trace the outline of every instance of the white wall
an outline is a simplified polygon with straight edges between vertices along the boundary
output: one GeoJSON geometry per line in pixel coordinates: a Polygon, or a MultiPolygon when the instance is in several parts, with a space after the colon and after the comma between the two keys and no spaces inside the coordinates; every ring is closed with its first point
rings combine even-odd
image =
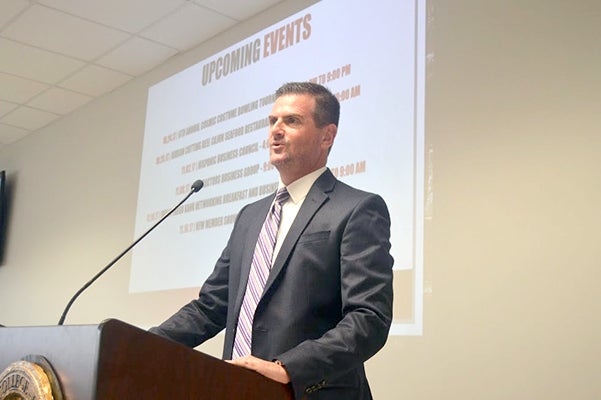
{"type": "MultiPolygon", "coordinates": [[[[601,192],[601,27],[601,3],[596,0],[428,1],[426,127],[427,170],[426,187],[434,201],[426,207],[424,330],[423,337],[391,337],[384,350],[368,362],[368,372],[376,399],[601,399],[601,343],[601,292],[597,289],[601,259],[599,239],[601,192]]],[[[0,323],[7,325],[55,324],[72,293],[132,241],[147,90],[151,85],[313,2],[290,1],[175,59],[0,152],[0,168],[8,171],[13,191],[7,252],[0,274],[0,323]]],[[[143,327],[158,323],[194,295],[198,289],[128,296],[129,259],[128,255],[76,302],[66,323],[95,323],[112,316],[143,327]]],[[[219,339],[202,348],[219,355],[219,339]]]]}

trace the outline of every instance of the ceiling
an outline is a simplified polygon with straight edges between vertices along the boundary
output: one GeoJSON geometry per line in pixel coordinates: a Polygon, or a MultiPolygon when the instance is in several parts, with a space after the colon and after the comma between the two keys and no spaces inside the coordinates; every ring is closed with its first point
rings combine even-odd
{"type": "Polygon", "coordinates": [[[0,0],[0,147],[15,142],[96,98],[119,87],[177,54],[193,47],[240,22],[283,0],[13,0],[0,0]]]}

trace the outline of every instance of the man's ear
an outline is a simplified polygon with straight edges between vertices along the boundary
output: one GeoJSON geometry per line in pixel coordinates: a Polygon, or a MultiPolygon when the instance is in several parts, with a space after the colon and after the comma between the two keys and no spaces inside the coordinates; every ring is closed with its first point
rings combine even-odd
{"type": "Polygon", "coordinates": [[[332,147],[337,133],[337,126],[334,124],[329,124],[322,129],[324,129],[324,133],[322,141],[324,145],[325,145],[330,148],[332,147]]]}

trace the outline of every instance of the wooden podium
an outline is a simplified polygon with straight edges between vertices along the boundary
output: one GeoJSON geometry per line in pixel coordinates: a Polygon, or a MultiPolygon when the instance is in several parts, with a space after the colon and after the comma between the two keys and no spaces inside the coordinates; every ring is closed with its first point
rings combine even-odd
{"type": "Polygon", "coordinates": [[[98,325],[82,325],[35,327],[18,327],[0,328],[0,373],[11,364],[29,355],[41,355],[50,362],[58,378],[64,400],[111,399],[237,399],[260,400],[293,399],[291,388],[268,379],[252,371],[231,365],[221,360],[165,339],[112,318],[98,325]]]}

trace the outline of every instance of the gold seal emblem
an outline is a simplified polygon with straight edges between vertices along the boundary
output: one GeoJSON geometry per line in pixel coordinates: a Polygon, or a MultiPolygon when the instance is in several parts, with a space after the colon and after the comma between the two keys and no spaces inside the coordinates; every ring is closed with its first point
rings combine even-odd
{"type": "Polygon", "coordinates": [[[21,360],[11,364],[4,370],[0,376],[0,400],[20,400],[18,399],[31,400],[37,399],[44,400],[54,400],[52,386],[49,378],[42,367],[31,361],[21,360]]]}

